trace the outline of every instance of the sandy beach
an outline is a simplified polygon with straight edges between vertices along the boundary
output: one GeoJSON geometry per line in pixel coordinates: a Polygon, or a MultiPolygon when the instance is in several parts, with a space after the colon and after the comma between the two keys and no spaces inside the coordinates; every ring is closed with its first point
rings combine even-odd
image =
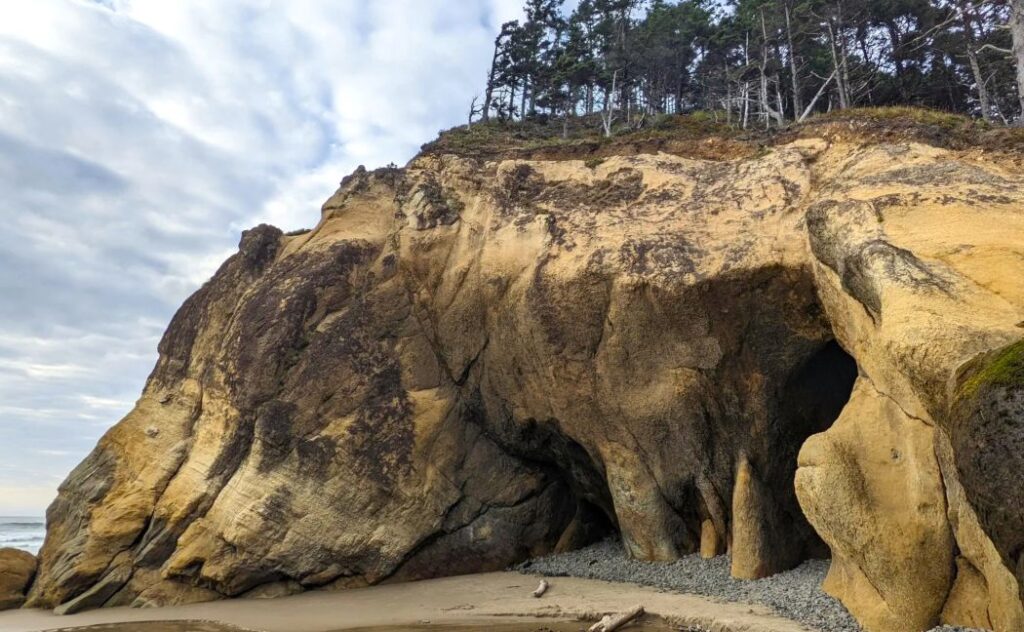
{"type": "Polygon", "coordinates": [[[311,592],[289,597],[263,600],[232,600],[154,609],[113,608],[96,610],[61,618],[48,611],[22,610],[0,613],[0,632],[28,632],[64,629],[125,622],[197,620],[217,622],[264,632],[321,632],[428,624],[432,626],[491,626],[504,623],[529,623],[529,617],[541,617],[550,622],[598,619],[603,613],[624,611],[639,603],[650,613],[675,624],[695,626],[714,632],[806,632],[807,628],[776,615],[765,607],[716,601],[698,596],[662,592],[650,587],[577,578],[552,578],[550,590],[540,599],[531,597],[537,578],[513,572],[499,572],[387,585],[337,592],[311,592]]]}

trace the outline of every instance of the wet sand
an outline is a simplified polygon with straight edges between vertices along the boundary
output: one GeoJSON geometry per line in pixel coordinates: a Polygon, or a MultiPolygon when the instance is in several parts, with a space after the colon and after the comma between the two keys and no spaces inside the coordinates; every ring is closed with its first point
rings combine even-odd
{"type": "MultiPolygon", "coordinates": [[[[522,623],[486,624],[415,625],[405,626],[381,626],[351,629],[338,632],[477,632],[483,630],[490,632],[585,632],[590,622],[566,622],[537,619],[522,623]]],[[[240,628],[217,623],[184,621],[180,622],[159,621],[155,622],[123,623],[73,628],[66,628],[68,632],[246,632],[240,628]]],[[[655,621],[641,621],[622,628],[623,632],[676,632],[683,629],[655,619],[655,621]]]]}
{"type": "Polygon", "coordinates": [[[141,622],[106,624],[82,627],[64,628],[54,632],[68,632],[72,631],[81,632],[245,632],[240,628],[218,623],[199,621],[155,621],[153,622],[141,622]]]}
{"type": "MultiPolygon", "coordinates": [[[[542,620],[535,620],[527,623],[519,623],[488,625],[410,626],[394,626],[363,628],[348,630],[344,632],[478,632],[484,630],[488,632],[585,632],[592,622],[546,622],[542,620]]],[[[676,625],[672,625],[659,620],[653,621],[643,621],[620,628],[623,632],[678,632],[687,628],[676,625]]]]}
{"type": "Polygon", "coordinates": [[[501,572],[377,586],[338,592],[312,592],[276,599],[230,600],[153,609],[107,608],[61,617],[39,610],[0,611],[0,632],[31,632],[103,625],[108,629],[96,628],[88,632],[159,632],[139,622],[180,622],[165,632],[225,632],[233,628],[212,627],[206,623],[183,623],[191,621],[218,622],[241,629],[264,632],[336,632],[375,628],[374,632],[421,632],[445,630],[502,630],[499,626],[512,625],[506,632],[537,632],[545,628],[558,632],[575,632],[586,627],[581,622],[598,620],[604,613],[625,611],[640,603],[648,612],[676,626],[691,626],[712,632],[807,632],[807,628],[793,621],[779,617],[763,606],[718,602],[706,597],[663,592],[655,588],[596,580],[564,577],[550,578],[551,588],[540,600],[531,596],[538,579],[517,573],[501,572]],[[110,628],[115,623],[130,623],[135,625],[110,628]]]}

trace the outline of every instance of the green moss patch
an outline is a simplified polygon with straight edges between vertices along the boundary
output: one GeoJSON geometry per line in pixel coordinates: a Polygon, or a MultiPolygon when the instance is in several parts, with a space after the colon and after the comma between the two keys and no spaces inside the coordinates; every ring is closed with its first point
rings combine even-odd
{"type": "Polygon", "coordinates": [[[998,351],[984,366],[973,371],[967,379],[960,385],[959,392],[960,397],[972,398],[983,389],[994,387],[1024,387],[1024,339],[998,351]]]}

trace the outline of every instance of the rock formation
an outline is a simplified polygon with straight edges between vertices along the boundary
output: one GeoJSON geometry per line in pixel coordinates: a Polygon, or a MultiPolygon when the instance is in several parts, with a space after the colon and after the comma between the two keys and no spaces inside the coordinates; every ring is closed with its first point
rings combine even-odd
{"type": "Polygon", "coordinates": [[[1011,393],[1022,394],[1024,380],[997,388],[995,398],[1008,403],[1000,418],[955,411],[965,405],[960,373],[964,364],[983,362],[987,352],[1021,339],[1024,301],[1024,211],[1021,171],[999,168],[1009,165],[959,157],[933,147],[879,147],[865,148],[818,167],[832,184],[827,198],[808,206],[808,233],[818,291],[838,342],[858,360],[859,378],[849,403],[833,427],[804,444],[795,484],[806,514],[832,550],[833,562],[825,589],[840,597],[862,624],[870,630],[919,630],[933,625],[948,600],[945,622],[960,624],[988,623],[997,629],[1022,630],[1020,598],[1005,598],[1018,592],[1009,549],[999,565],[985,534],[999,547],[999,531],[981,525],[1018,504],[1020,491],[1008,492],[1024,471],[1005,461],[999,482],[992,470],[972,476],[980,459],[988,464],[1020,440],[1021,409],[1012,410],[1011,393]],[[965,443],[965,435],[987,435],[990,442],[965,443]]]}
{"type": "Polygon", "coordinates": [[[177,313],[160,345],[160,358],[138,403],[68,478],[48,514],[48,534],[29,605],[72,611],[107,605],[153,605],[371,584],[501,568],[524,557],[574,547],[616,530],[635,557],[663,561],[700,550],[706,557],[729,550],[736,577],[759,578],[832,551],[827,587],[871,631],[920,630],[942,621],[1020,631],[1024,619],[1018,585],[1024,577],[1024,401],[1020,341],[1024,334],[1024,179],[1019,165],[979,151],[951,151],[911,142],[869,142],[824,133],[735,160],[697,160],[662,153],[612,156],[603,161],[487,159],[425,153],[403,169],[357,170],[326,203],[316,229],[293,235],[262,225],[243,234],[240,249],[177,313]]]}
{"type": "Polygon", "coordinates": [[[36,572],[36,558],[31,554],[20,550],[9,548],[1,548],[0,553],[0,610],[18,608],[24,603],[27,591],[36,572]]]}

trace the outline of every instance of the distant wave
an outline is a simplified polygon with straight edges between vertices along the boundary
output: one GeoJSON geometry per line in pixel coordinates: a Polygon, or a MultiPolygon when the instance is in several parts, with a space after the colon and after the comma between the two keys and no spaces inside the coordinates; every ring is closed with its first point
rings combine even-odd
{"type": "Polygon", "coordinates": [[[19,517],[0,517],[0,548],[16,548],[36,554],[42,545],[45,538],[45,522],[41,519],[17,516],[19,517]]]}

